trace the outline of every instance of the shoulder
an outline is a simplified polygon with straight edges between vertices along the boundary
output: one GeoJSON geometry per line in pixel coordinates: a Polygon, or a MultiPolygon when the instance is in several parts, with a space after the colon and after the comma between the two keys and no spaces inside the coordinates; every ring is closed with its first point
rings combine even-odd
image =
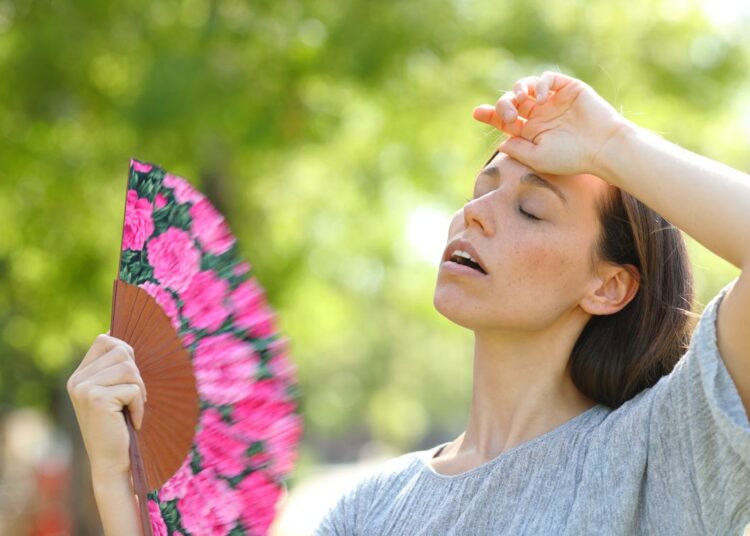
{"type": "Polygon", "coordinates": [[[338,496],[328,509],[314,535],[347,534],[359,533],[359,529],[367,524],[367,520],[374,508],[378,508],[378,504],[389,500],[419,469],[421,462],[419,457],[424,451],[414,451],[378,462],[374,462],[351,484],[340,491],[338,496]]]}
{"type": "Polygon", "coordinates": [[[408,479],[411,475],[420,470],[422,464],[421,459],[424,455],[426,451],[411,451],[385,460],[375,464],[357,483],[354,487],[360,490],[368,490],[376,493],[396,484],[403,479],[408,479]]]}

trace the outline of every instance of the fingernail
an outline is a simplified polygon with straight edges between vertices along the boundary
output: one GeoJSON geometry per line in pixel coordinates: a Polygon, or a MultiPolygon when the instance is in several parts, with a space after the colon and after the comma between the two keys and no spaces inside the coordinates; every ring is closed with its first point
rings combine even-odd
{"type": "Polygon", "coordinates": [[[509,122],[513,120],[514,118],[514,113],[511,111],[506,111],[503,116],[505,122],[509,122]]]}

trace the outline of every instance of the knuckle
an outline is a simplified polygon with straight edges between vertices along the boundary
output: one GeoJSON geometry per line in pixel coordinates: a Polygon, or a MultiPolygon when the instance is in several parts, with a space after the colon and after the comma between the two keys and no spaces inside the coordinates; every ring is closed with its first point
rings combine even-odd
{"type": "Polygon", "coordinates": [[[95,338],[95,343],[102,343],[110,340],[110,337],[105,333],[100,333],[102,334],[98,334],[95,338]]]}
{"type": "Polygon", "coordinates": [[[129,361],[130,357],[129,353],[126,348],[125,348],[121,345],[118,344],[113,350],[113,354],[114,352],[116,354],[118,358],[118,362],[121,361],[129,361]]]}
{"type": "Polygon", "coordinates": [[[68,393],[68,394],[72,396],[77,386],[78,380],[75,374],[74,374],[69,377],[69,378],[66,383],[66,389],[68,393]]]}
{"type": "Polygon", "coordinates": [[[104,390],[95,386],[94,386],[89,389],[86,389],[85,392],[84,397],[90,406],[100,406],[106,402],[106,398],[104,390]]]}
{"type": "Polygon", "coordinates": [[[118,345],[118,349],[120,349],[128,359],[133,359],[134,357],[134,352],[131,346],[127,343],[123,341],[118,345]]]}
{"type": "Polygon", "coordinates": [[[124,374],[129,377],[136,376],[138,375],[138,371],[137,367],[134,362],[130,360],[126,360],[119,363],[119,367],[124,374]]]}
{"type": "Polygon", "coordinates": [[[74,400],[85,400],[88,398],[88,394],[89,384],[86,382],[81,382],[72,387],[71,396],[74,400]]]}

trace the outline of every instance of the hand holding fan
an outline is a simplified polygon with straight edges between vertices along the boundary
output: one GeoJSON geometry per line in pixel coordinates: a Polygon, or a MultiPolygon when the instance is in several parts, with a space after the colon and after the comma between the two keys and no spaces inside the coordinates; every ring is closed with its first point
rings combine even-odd
{"type": "Polygon", "coordinates": [[[277,333],[274,314],[259,283],[250,273],[251,265],[238,257],[236,240],[222,216],[203,195],[182,178],[170,174],[158,166],[130,160],[118,279],[114,283],[111,334],[130,343],[148,393],[142,428],[135,431],[127,409],[123,409],[131,438],[131,466],[145,535],[265,535],[274,519],[277,501],[285,490],[285,476],[292,471],[303,426],[296,404],[299,397],[295,368],[288,358],[287,340],[277,333]]]}

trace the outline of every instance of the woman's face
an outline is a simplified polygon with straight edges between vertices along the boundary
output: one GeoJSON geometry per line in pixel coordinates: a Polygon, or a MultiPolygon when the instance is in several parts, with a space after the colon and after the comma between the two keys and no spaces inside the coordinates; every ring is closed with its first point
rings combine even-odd
{"type": "Polygon", "coordinates": [[[475,249],[487,274],[474,271],[462,273],[453,270],[454,264],[441,262],[433,302],[439,312],[455,323],[473,330],[494,329],[521,331],[544,329],[575,308],[585,293],[591,290],[596,277],[593,271],[593,254],[600,227],[596,205],[597,198],[604,194],[608,185],[596,176],[583,174],[566,176],[539,174],[501,152],[476,177],[473,199],[454,215],[449,227],[447,244],[457,237],[467,240],[475,249]]]}

